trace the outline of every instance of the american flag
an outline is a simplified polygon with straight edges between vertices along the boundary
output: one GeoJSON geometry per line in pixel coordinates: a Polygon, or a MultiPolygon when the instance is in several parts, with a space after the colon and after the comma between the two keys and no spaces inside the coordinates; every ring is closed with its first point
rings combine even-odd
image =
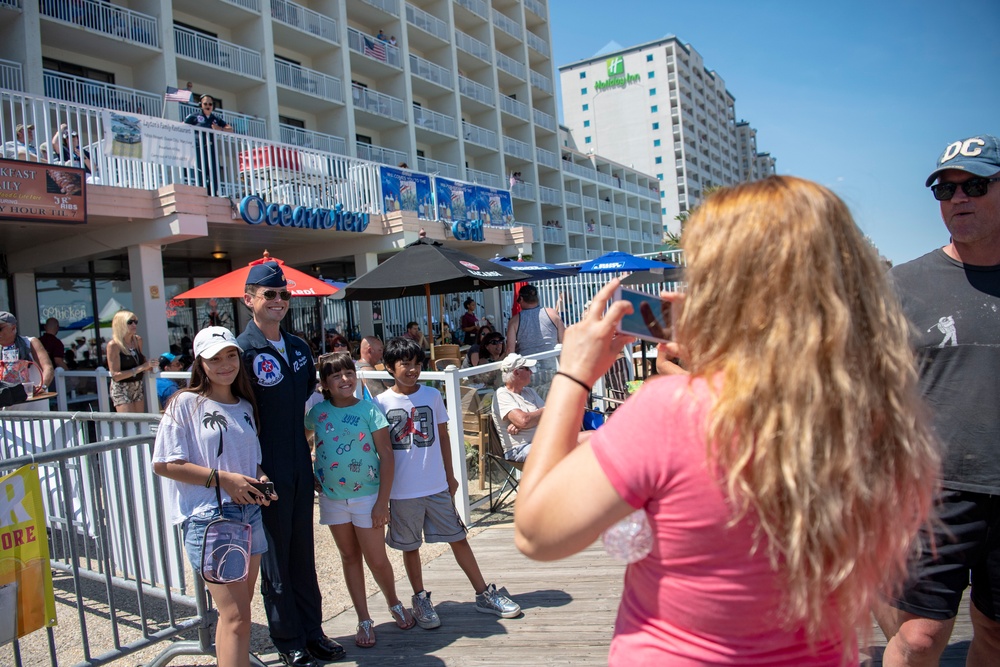
{"type": "Polygon", "coordinates": [[[174,87],[168,86],[166,90],[165,101],[169,102],[173,101],[174,102],[188,103],[192,101],[192,95],[191,91],[185,90],[180,90],[174,87]]]}
{"type": "Polygon", "coordinates": [[[376,39],[374,40],[364,36],[364,54],[368,56],[376,58],[383,61],[387,60],[386,50],[384,45],[381,41],[376,39]]]}

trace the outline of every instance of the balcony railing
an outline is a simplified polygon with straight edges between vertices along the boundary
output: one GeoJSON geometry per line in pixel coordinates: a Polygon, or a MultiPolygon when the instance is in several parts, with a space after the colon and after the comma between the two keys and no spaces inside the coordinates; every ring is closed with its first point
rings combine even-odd
{"type": "Polygon", "coordinates": [[[377,8],[395,17],[399,17],[399,0],[360,0],[364,3],[377,8]]]}
{"type": "Polygon", "coordinates": [[[219,67],[228,71],[263,80],[263,65],[260,53],[216,38],[212,38],[176,25],[174,26],[175,46],[177,54],[219,67]]]}
{"type": "Polygon", "coordinates": [[[408,153],[361,142],[356,142],[357,156],[361,159],[377,162],[395,167],[401,163],[405,163],[409,158],[408,153]]]}
{"type": "Polygon", "coordinates": [[[520,25],[513,19],[495,9],[494,9],[492,13],[494,25],[495,25],[508,34],[520,40],[522,37],[522,33],[520,25]]]}
{"type": "Polygon", "coordinates": [[[461,94],[479,101],[488,106],[494,106],[494,94],[492,89],[484,85],[474,81],[460,74],[459,77],[459,90],[461,94]]]}
{"type": "Polygon", "coordinates": [[[606,212],[610,213],[613,209],[611,202],[603,200],[599,200],[598,205],[599,203],[599,208],[602,212],[606,212]]]}
{"type": "Polygon", "coordinates": [[[570,247],[572,248],[568,248],[568,252],[567,256],[570,261],[585,261],[587,258],[587,250],[580,248],[574,248],[570,247]]]}
{"type": "Polygon", "coordinates": [[[526,160],[531,160],[531,150],[530,145],[525,142],[510,137],[504,136],[504,153],[526,160]]]}
{"type": "Polygon", "coordinates": [[[495,150],[499,149],[498,148],[497,134],[491,130],[464,121],[462,125],[464,139],[469,142],[495,150]]]}
{"type": "Polygon", "coordinates": [[[597,172],[592,168],[577,164],[569,160],[565,160],[562,162],[563,170],[581,177],[587,178],[593,180],[597,180],[597,172]]]}
{"type": "Polygon", "coordinates": [[[479,16],[484,20],[488,20],[489,16],[488,4],[483,0],[457,0],[457,4],[464,7],[473,13],[479,16]]]}
{"type": "Polygon", "coordinates": [[[0,88],[19,91],[23,89],[23,82],[22,67],[21,63],[4,59],[0,59],[0,88]]]}
{"type": "Polygon", "coordinates": [[[437,84],[443,87],[452,89],[452,75],[450,71],[443,67],[414,54],[410,54],[409,58],[410,62],[410,70],[414,75],[437,84]]]}
{"type": "Polygon", "coordinates": [[[348,155],[346,141],[338,136],[308,130],[281,123],[279,129],[281,142],[297,146],[316,149],[321,151],[343,155],[348,155]]]}
{"type": "Polygon", "coordinates": [[[258,0],[223,0],[231,4],[260,14],[260,6],[258,0]]]}
{"type": "Polygon", "coordinates": [[[415,127],[430,130],[442,134],[453,137],[457,136],[456,131],[456,125],[454,117],[428,109],[414,103],[412,107],[413,113],[413,119],[415,127]]]}
{"type": "Polygon", "coordinates": [[[522,119],[526,121],[530,119],[528,106],[521,102],[501,93],[500,96],[500,109],[505,112],[522,119]]]}
{"type": "Polygon", "coordinates": [[[551,80],[546,76],[539,73],[534,70],[530,70],[530,83],[535,87],[545,92],[552,93],[553,91],[551,80]]]}
{"type": "MultiPolygon", "coordinates": [[[[214,113],[231,125],[236,133],[264,139],[268,138],[265,120],[254,116],[215,108],[214,113]]],[[[200,107],[193,104],[179,104],[179,120],[183,120],[188,115],[192,113],[200,113],[200,107]]]]}
{"type": "Polygon", "coordinates": [[[534,184],[522,181],[517,181],[511,189],[512,196],[522,199],[534,201],[536,198],[536,192],[534,184]]]}
{"type": "Polygon", "coordinates": [[[544,19],[546,16],[545,6],[538,0],[525,0],[525,8],[532,12],[537,16],[544,19]]]}
{"type": "Polygon", "coordinates": [[[450,178],[459,178],[459,170],[457,166],[451,163],[436,160],[420,156],[417,156],[417,162],[418,170],[432,175],[437,174],[450,178]]]}
{"type": "Polygon", "coordinates": [[[526,33],[526,42],[528,46],[538,53],[545,56],[549,56],[549,47],[548,42],[532,32],[529,29],[526,33]]]}
{"type": "Polygon", "coordinates": [[[561,244],[565,243],[565,232],[562,228],[545,227],[542,229],[543,237],[544,243],[561,244]]]}
{"type": "Polygon", "coordinates": [[[560,190],[544,186],[539,186],[539,199],[541,203],[554,205],[558,206],[562,206],[562,198],[560,190]]]}
{"type": "Polygon", "coordinates": [[[601,224],[600,226],[602,237],[607,238],[614,238],[614,230],[613,226],[601,224]]]}
{"type": "Polygon", "coordinates": [[[533,109],[532,111],[535,124],[554,132],[556,131],[557,125],[554,117],[547,113],[537,109],[533,109]]]}
{"type": "Polygon", "coordinates": [[[0,6],[10,7],[16,9],[21,9],[21,0],[0,0],[0,6]]]}
{"type": "Polygon", "coordinates": [[[284,87],[318,97],[323,99],[340,103],[344,103],[343,86],[341,80],[317,71],[284,61],[275,58],[276,83],[284,87]]]}
{"type": "Polygon", "coordinates": [[[440,19],[419,8],[407,3],[405,6],[407,22],[444,41],[450,41],[450,37],[446,23],[440,19]]]}
{"type": "Polygon", "coordinates": [[[359,31],[353,28],[348,28],[348,45],[351,50],[375,60],[383,62],[397,68],[402,68],[402,62],[399,48],[377,38],[359,31]]]}
{"type": "Polygon", "coordinates": [[[564,195],[567,205],[575,205],[579,206],[581,202],[580,195],[581,194],[569,191],[565,191],[564,195]]]}
{"type": "Polygon", "coordinates": [[[164,102],[163,96],[152,92],[138,90],[51,71],[43,71],[44,90],[46,96],[74,103],[132,113],[139,113],[152,116],[161,116],[164,102]]]}
{"type": "Polygon", "coordinates": [[[339,37],[336,20],[313,10],[288,0],[270,0],[272,18],[276,21],[316,36],[333,43],[338,43],[339,37]]]}
{"type": "Polygon", "coordinates": [[[554,169],[558,169],[559,159],[555,153],[546,149],[540,147],[536,147],[536,158],[538,163],[550,167],[554,169]]]}
{"type": "Polygon", "coordinates": [[[585,195],[581,195],[581,201],[584,207],[592,209],[598,209],[598,201],[596,197],[585,195]]]}
{"type": "Polygon", "coordinates": [[[457,47],[462,50],[487,63],[491,63],[491,49],[483,42],[457,29],[455,33],[457,47]]]}
{"type": "Polygon", "coordinates": [[[566,223],[566,227],[567,231],[580,234],[584,233],[584,226],[582,221],[575,220],[571,219],[567,219],[566,223]]]}
{"type": "Polygon", "coordinates": [[[364,110],[370,113],[389,118],[402,122],[406,121],[405,107],[403,100],[389,95],[358,86],[353,86],[352,91],[355,108],[364,110]]]}
{"type": "Polygon", "coordinates": [[[526,80],[526,75],[527,69],[525,65],[512,58],[501,53],[496,52],[496,60],[497,68],[522,80],[526,80]]]}
{"type": "Polygon", "coordinates": [[[467,179],[472,182],[480,185],[484,185],[499,189],[506,189],[510,184],[496,174],[471,168],[466,168],[467,179]]]}
{"type": "Polygon", "coordinates": [[[43,16],[60,20],[136,44],[159,48],[158,36],[159,32],[158,21],[155,17],[98,0],[41,0],[39,7],[43,16]]]}

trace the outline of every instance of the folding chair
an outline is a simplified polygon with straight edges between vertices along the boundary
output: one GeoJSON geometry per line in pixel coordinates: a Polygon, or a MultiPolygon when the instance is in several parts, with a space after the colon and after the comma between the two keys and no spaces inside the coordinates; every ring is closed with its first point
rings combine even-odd
{"type": "Polygon", "coordinates": [[[629,397],[628,385],[632,363],[627,356],[619,356],[603,377],[604,390],[603,395],[591,395],[591,400],[602,400],[611,404],[606,411],[610,413],[629,397]]]}
{"type": "Polygon", "coordinates": [[[506,499],[517,491],[519,476],[524,466],[524,462],[511,461],[505,458],[504,451],[513,445],[500,417],[498,401],[494,399],[491,406],[491,419],[494,427],[491,431],[490,436],[487,440],[486,459],[489,464],[483,473],[489,475],[490,485],[490,512],[496,512],[506,499]],[[490,468],[496,468],[501,472],[503,481],[495,498],[493,494],[493,477],[490,468]]]}

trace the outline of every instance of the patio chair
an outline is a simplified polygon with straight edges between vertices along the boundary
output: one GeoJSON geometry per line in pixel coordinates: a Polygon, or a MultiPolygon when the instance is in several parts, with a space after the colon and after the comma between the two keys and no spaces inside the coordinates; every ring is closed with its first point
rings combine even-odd
{"type": "Polygon", "coordinates": [[[491,406],[490,418],[493,423],[486,445],[486,465],[483,470],[483,475],[488,475],[490,482],[490,513],[496,512],[509,496],[516,493],[521,472],[525,463],[507,460],[504,455],[505,450],[510,448],[513,444],[500,416],[498,401],[494,400],[491,406]],[[495,497],[493,493],[493,468],[501,472],[502,483],[495,497]]]}
{"type": "MultiPolygon", "coordinates": [[[[433,359],[459,359],[461,355],[460,354],[459,345],[453,344],[447,345],[435,345],[433,349],[433,359]]],[[[460,362],[455,365],[460,366],[460,362]]]]}
{"type": "Polygon", "coordinates": [[[456,358],[442,358],[440,357],[435,359],[434,364],[435,370],[440,371],[445,370],[448,366],[453,365],[457,368],[461,368],[461,361],[456,358]]]}
{"type": "Polygon", "coordinates": [[[602,400],[610,403],[607,409],[608,414],[625,402],[629,395],[628,385],[632,363],[627,356],[619,356],[603,377],[604,391],[603,395],[591,395],[591,400],[602,400]]]}

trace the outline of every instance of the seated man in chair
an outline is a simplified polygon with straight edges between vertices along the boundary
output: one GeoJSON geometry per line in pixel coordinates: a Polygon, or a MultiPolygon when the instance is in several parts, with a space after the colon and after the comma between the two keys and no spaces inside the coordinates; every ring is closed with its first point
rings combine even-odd
{"type": "Polygon", "coordinates": [[[502,437],[505,459],[515,462],[523,462],[527,458],[534,433],[544,411],[544,401],[535,390],[527,386],[532,382],[533,368],[537,362],[512,352],[502,362],[501,367],[502,379],[504,386],[497,389],[494,399],[496,406],[495,414],[499,417],[498,429],[506,429],[508,437],[502,437]]]}

